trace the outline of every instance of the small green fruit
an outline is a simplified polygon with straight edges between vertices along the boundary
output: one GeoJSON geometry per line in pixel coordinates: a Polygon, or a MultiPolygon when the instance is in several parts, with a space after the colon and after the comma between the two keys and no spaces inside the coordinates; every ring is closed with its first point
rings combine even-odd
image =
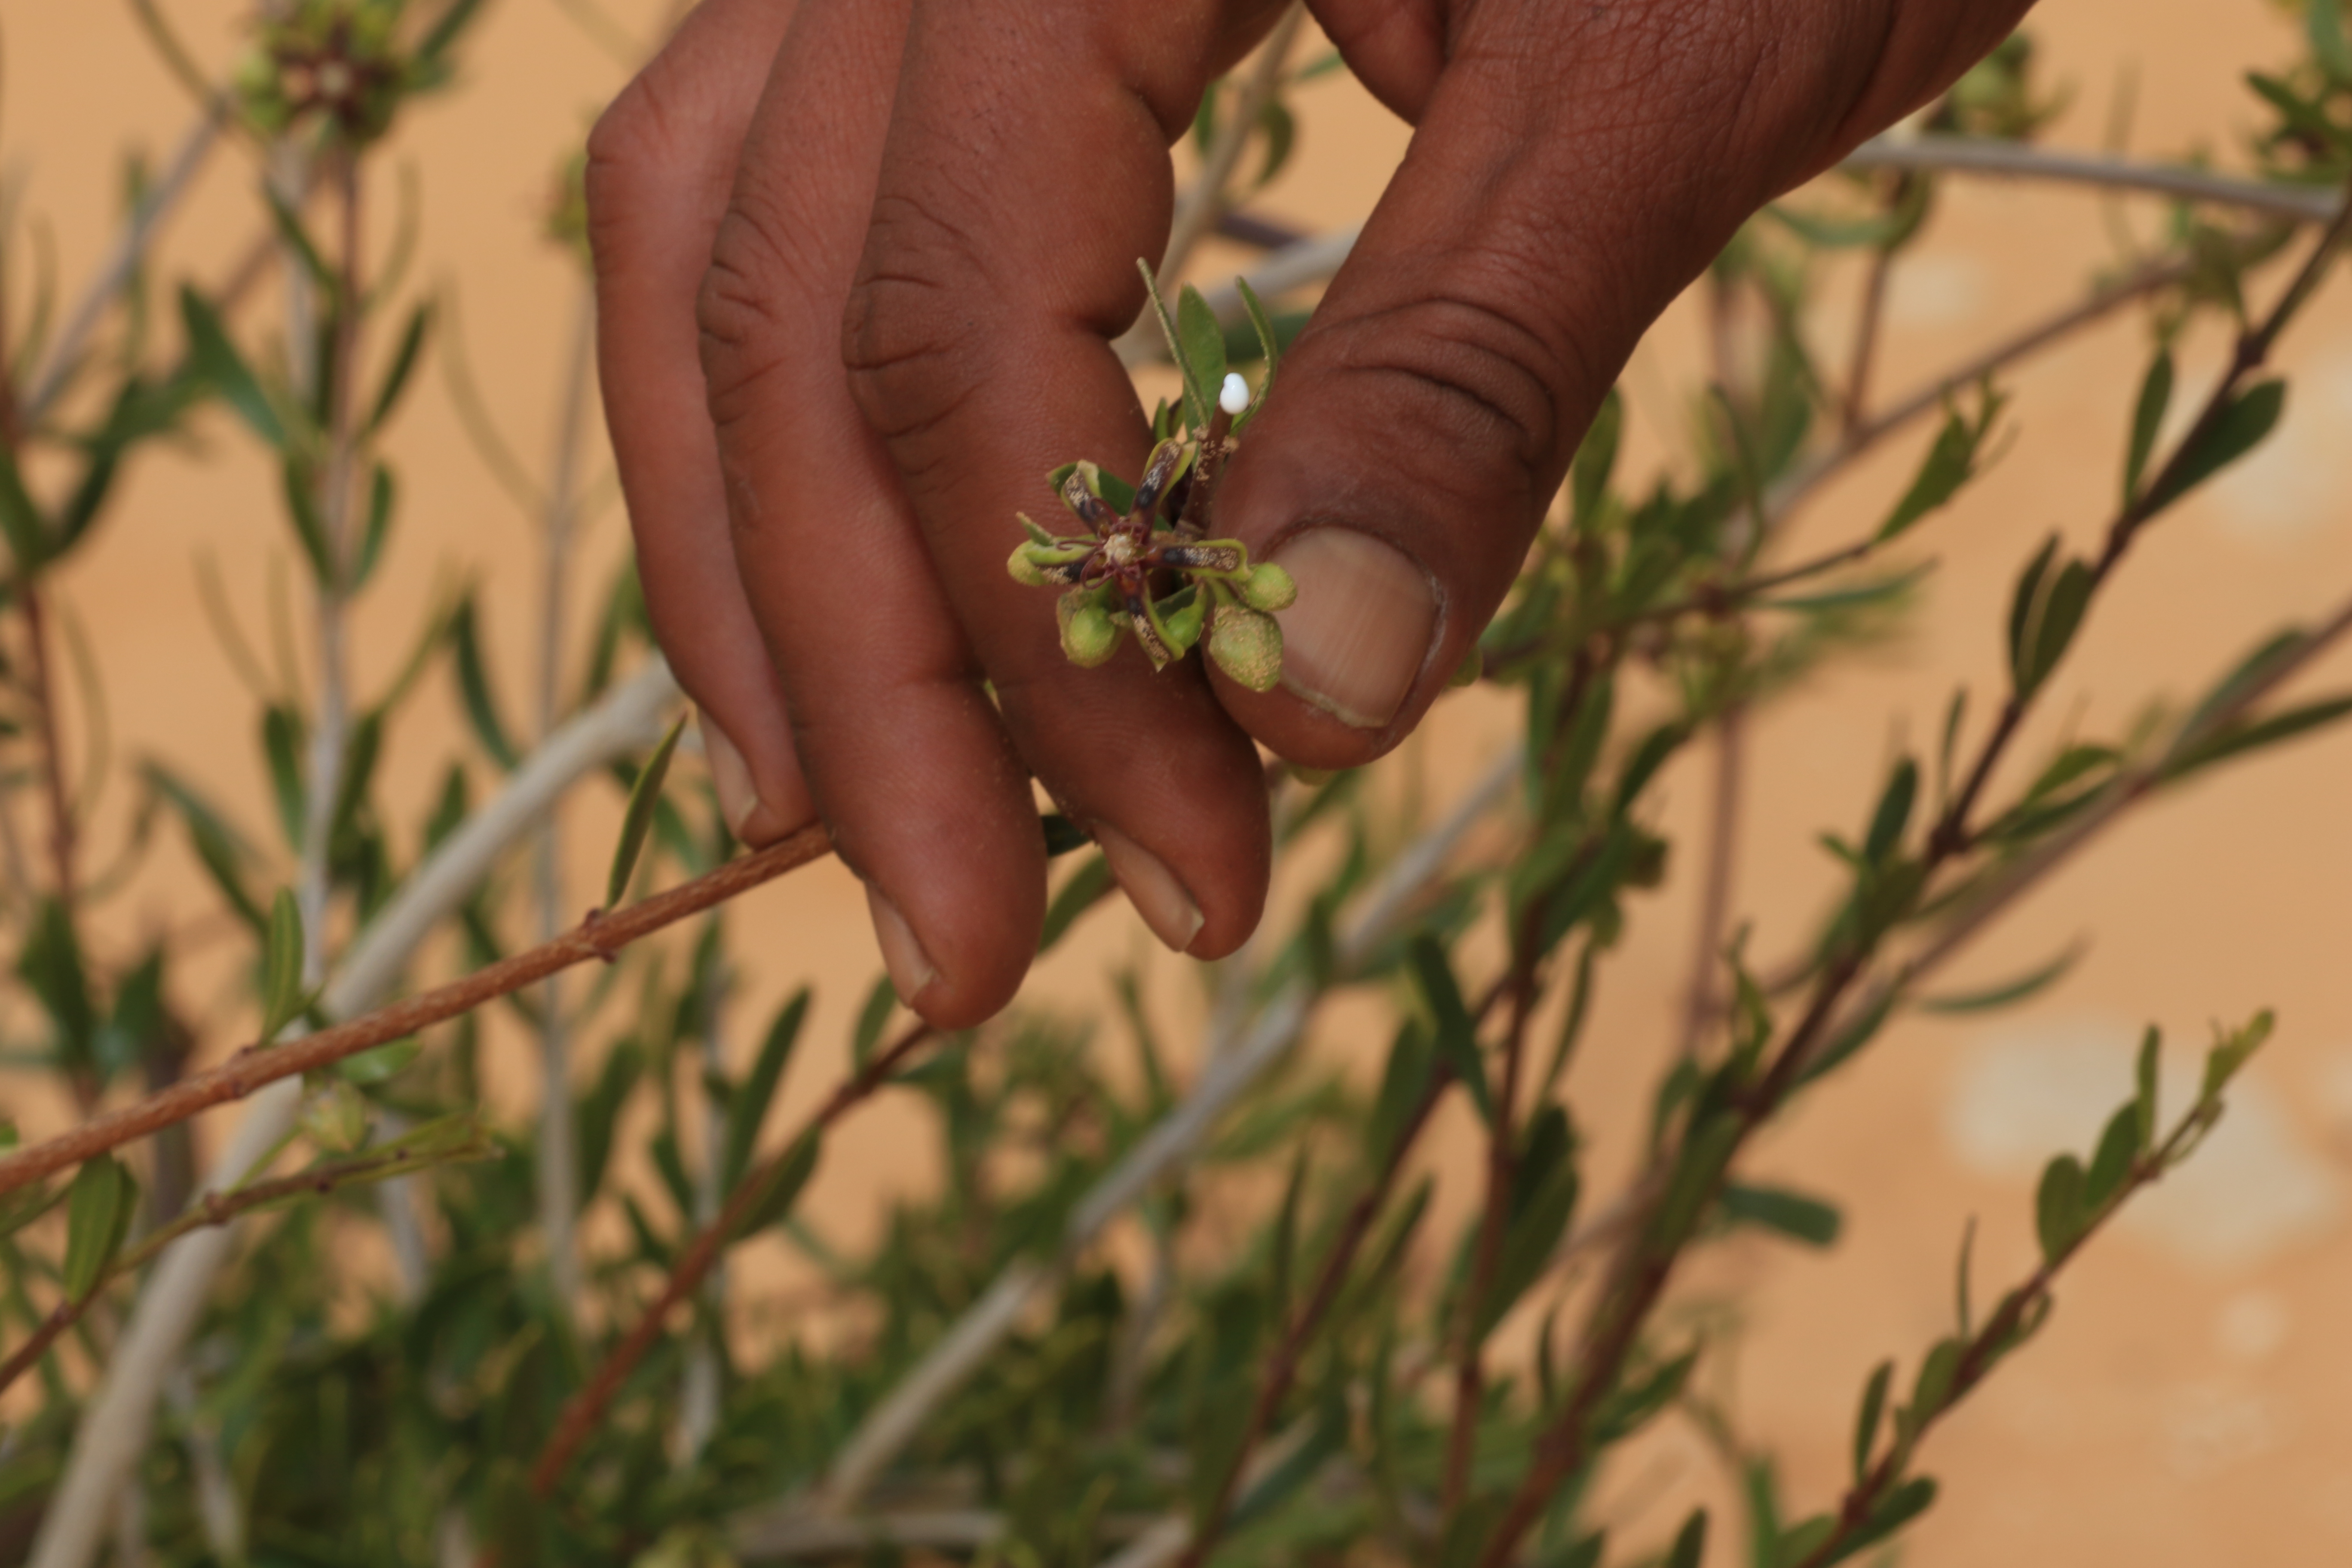
{"type": "Polygon", "coordinates": [[[1061,609],[1061,641],[1066,655],[1072,662],[1084,668],[1095,668],[1106,662],[1116,649],[1119,627],[1106,610],[1097,604],[1086,603],[1072,605],[1072,600],[1082,596],[1072,595],[1057,602],[1061,609]]]}
{"type": "Polygon", "coordinates": [[[1254,566],[1243,585],[1242,597],[1251,608],[1261,611],[1276,611],[1289,607],[1296,601],[1297,591],[1295,581],[1284,568],[1271,562],[1254,566]]]}
{"type": "Polygon", "coordinates": [[[1272,689],[1279,679],[1282,658],[1282,636],[1280,627],[1271,616],[1249,607],[1220,605],[1212,623],[1207,652],[1228,676],[1250,689],[1261,692],[1272,689]]]}

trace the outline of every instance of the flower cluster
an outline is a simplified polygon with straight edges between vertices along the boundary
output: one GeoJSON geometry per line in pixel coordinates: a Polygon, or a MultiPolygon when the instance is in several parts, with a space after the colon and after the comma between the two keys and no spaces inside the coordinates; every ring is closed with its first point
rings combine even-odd
{"type": "Polygon", "coordinates": [[[247,115],[257,129],[275,135],[313,116],[323,118],[341,140],[354,146],[374,141],[386,132],[404,94],[439,85],[446,73],[437,58],[438,36],[430,37],[413,53],[404,51],[396,36],[404,8],[402,0],[296,0],[296,4],[265,17],[257,47],[237,67],[235,81],[247,115]]]}
{"type": "Polygon", "coordinates": [[[1196,437],[1170,436],[1154,447],[1140,482],[1131,488],[1089,461],[1066,465],[1047,477],[1064,504],[1089,531],[1078,535],[1055,535],[1022,513],[1020,520],[1031,537],[1007,561],[1011,576],[1025,584],[1064,587],[1057,607],[1064,651],[1073,663],[1092,668],[1111,658],[1123,637],[1131,633],[1157,670],[1205,640],[1206,652],[1231,678],[1254,690],[1270,690],[1280,675],[1281,629],[1270,613],[1294,603],[1297,586],[1280,565],[1250,563],[1247,548],[1237,540],[1204,538],[1197,521],[1230,441],[1231,422],[1252,403],[1247,384],[1238,374],[1227,375],[1208,426],[1196,437]]]}

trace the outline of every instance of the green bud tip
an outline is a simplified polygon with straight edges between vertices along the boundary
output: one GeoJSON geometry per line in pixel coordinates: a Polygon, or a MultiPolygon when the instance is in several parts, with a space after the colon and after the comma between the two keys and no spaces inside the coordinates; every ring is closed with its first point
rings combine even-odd
{"type": "Polygon", "coordinates": [[[1254,610],[1275,611],[1286,608],[1296,602],[1297,591],[1295,581],[1284,568],[1272,563],[1264,563],[1252,569],[1243,587],[1242,597],[1254,610]]]}
{"type": "Polygon", "coordinates": [[[1065,616],[1061,626],[1062,644],[1066,656],[1074,663],[1087,668],[1100,666],[1111,657],[1116,648],[1118,626],[1100,605],[1086,605],[1065,616]]]}

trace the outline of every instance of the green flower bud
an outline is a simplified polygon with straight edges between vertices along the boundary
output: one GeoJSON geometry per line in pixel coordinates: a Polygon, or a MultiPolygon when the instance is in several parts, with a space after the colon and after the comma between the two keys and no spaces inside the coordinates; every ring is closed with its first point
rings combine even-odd
{"type": "Polygon", "coordinates": [[[1271,690],[1279,678],[1282,657],[1282,629],[1272,616],[1252,608],[1222,605],[1214,615],[1208,643],[1208,653],[1229,677],[1255,692],[1271,690]]]}
{"type": "Polygon", "coordinates": [[[1041,568],[1031,553],[1034,547],[1031,542],[1025,542],[1014,549],[1006,562],[1007,573],[1015,582],[1026,586],[1045,586],[1047,581],[1041,568]]]}
{"type": "Polygon", "coordinates": [[[1066,657],[1079,667],[1095,668],[1106,662],[1115,651],[1120,626],[1099,604],[1089,602],[1089,595],[1066,595],[1057,603],[1060,617],[1061,639],[1066,657]]]}
{"type": "Polygon", "coordinates": [[[1196,594],[1191,602],[1162,616],[1162,626],[1169,642],[1178,658],[1198,644],[1203,628],[1206,594],[1196,594]]]}
{"type": "Polygon", "coordinates": [[[1286,608],[1295,603],[1297,592],[1295,581],[1285,569],[1271,562],[1255,565],[1250,572],[1242,588],[1242,597],[1250,607],[1261,611],[1275,611],[1286,608]]]}
{"type": "Polygon", "coordinates": [[[299,1118],[300,1128],[320,1150],[344,1154],[361,1149],[366,1142],[370,1120],[369,1107],[362,1094],[348,1081],[337,1078],[326,1079],[305,1097],[299,1118]]]}

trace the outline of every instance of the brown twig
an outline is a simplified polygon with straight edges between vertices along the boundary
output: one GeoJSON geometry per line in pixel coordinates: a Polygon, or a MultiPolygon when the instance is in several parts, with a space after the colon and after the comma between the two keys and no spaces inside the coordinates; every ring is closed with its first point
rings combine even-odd
{"type": "MultiPolygon", "coordinates": [[[[137,1269],[173,1242],[195,1230],[226,1225],[241,1215],[289,1198],[327,1194],[341,1186],[378,1179],[392,1172],[451,1159],[446,1150],[427,1156],[409,1149],[393,1149],[257,1183],[227,1194],[208,1192],[170,1223],[153,1230],[109,1263],[85,1293],[62,1300],[37,1326],[32,1335],[0,1364],[0,1394],[38,1362],[58,1337],[79,1321],[114,1280],[137,1269]]],[[[494,1152],[487,1140],[478,1145],[482,1155],[494,1152]]]]}
{"type": "Polygon", "coordinates": [[[909,1055],[935,1036],[929,1025],[919,1023],[845,1081],[779,1152],[752,1169],[735,1187],[717,1218],[698,1232],[670,1270],[659,1293],[561,1413],[553,1431],[533,1466],[530,1483],[537,1497],[547,1498],[585,1439],[603,1416],[627,1377],[666,1331],[668,1313],[693,1296],[756,1205],[765,1197],[772,1179],[806,1142],[819,1135],[842,1115],[882,1087],[909,1055]]]}
{"type": "Polygon", "coordinates": [[[238,1100],[268,1083],[327,1066],[476,1009],[562,970],[593,960],[608,961],[628,944],[823,857],[832,847],[822,826],[812,826],[766,848],[736,859],[682,885],[610,913],[595,913],[563,936],[426,993],[278,1047],[250,1046],[216,1067],[184,1079],[161,1093],[92,1119],[65,1134],[0,1156],[0,1195],[226,1101],[238,1100]]]}

